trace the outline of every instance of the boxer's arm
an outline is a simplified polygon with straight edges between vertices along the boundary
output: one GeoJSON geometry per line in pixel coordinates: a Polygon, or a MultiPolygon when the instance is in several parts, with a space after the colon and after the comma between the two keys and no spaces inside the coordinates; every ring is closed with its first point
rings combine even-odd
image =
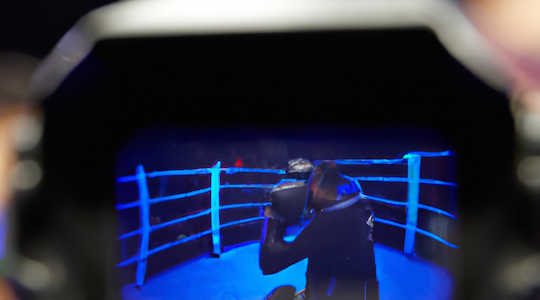
{"type": "Polygon", "coordinates": [[[264,220],[263,231],[260,250],[259,265],[264,274],[272,274],[276,273],[301,260],[306,257],[302,250],[302,247],[288,243],[283,240],[286,228],[280,221],[278,218],[273,218],[269,217],[264,220]]]}

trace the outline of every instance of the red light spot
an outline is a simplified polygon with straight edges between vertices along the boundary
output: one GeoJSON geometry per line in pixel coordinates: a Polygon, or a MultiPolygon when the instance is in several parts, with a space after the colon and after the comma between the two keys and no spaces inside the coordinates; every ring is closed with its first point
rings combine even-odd
{"type": "Polygon", "coordinates": [[[235,167],[243,167],[243,164],[241,159],[239,158],[238,158],[235,163],[234,166],[235,167]]]}

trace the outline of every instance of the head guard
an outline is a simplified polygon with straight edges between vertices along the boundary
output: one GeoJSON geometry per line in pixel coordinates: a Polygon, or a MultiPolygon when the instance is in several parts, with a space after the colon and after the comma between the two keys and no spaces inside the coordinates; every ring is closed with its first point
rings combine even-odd
{"type": "Polygon", "coordinates": [[[289,178],[294,178],[298,179],[307,180],[312,172],[314,167],[312,163],[308,160],[303,158],[296,158],[298,159],[293,159],[288,161],[288,165],[289,165],[287,173],[289,178]]]}
{"type": "Polygon", "coordinates": [[[300,223],[304,210],[308,188],[307,181],[313,169],[313,165],[309,160],[301,158],[288,161],[289,167],[287,174],[288,180],[282,182],[275,187],[271,192],[272,204],[272,208],[282,219],[288,226],[294,225],[300,223]]]}
{"type": "Polygon", "coordinates": [[[360,191],[357,184],[339,173],[337,165],[334,161],[326,160],[328,161],[323,161],[316,165],[308,183],[308,196],[306,202],[306,207],[309,209],[313,209],[316,211],[321,211],[328,209],[353,198],[359,195],[360,191]]]}

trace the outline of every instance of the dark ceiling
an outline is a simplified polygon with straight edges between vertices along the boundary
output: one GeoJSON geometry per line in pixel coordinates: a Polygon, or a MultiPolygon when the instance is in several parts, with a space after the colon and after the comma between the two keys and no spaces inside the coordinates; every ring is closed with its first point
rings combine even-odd
{"type": "Polygon", "coordinates": [[[13,51],[33,56],[40,59],[47,55],[59,40],[76,22],[81,17],[91,10],[116,1],[106,0],[81,0],[77,1],[61,0],[50,1],[42,0],[29,1],[27,0],[8,0],[0,5],[0,51],[13,51]]]}

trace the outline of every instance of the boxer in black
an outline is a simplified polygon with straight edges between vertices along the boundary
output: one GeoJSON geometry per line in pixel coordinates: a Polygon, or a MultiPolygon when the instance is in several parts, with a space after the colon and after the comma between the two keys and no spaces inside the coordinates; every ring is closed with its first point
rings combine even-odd
{"type": "MultiPolygon", "coordinates": [[[[267,208],[261,243],[259,264],[264,274],[274,274],[303,259],[308,258],[307,280],[304,298],[309,300],[332,299],[364,299],[375,300],[379,299],[372,237],[373,225],[373,215],[365,199],[361,197],[360,186],[339,173],[336,162],[324,161],[316,165],[311,173],[305,166],[301,172],[289,169],[289,173],[295,175],[299,181],[281,183],[271,192],[272,206],[267,208]],[[297,222],[308,210],[314,215],[292,242],[287,242],[283,240],[287,227],[297,222]],[[298,197],[303,197],[305,203],[303,212],[299,212],[298,197]],[[302,181],[302,177],[307,177],[306,172],[311,174],[308,182],[302,181]]],[[[290,292],[290,287],[274,290],[267,299],[293,299],[296,294],[290,292]]]]}

